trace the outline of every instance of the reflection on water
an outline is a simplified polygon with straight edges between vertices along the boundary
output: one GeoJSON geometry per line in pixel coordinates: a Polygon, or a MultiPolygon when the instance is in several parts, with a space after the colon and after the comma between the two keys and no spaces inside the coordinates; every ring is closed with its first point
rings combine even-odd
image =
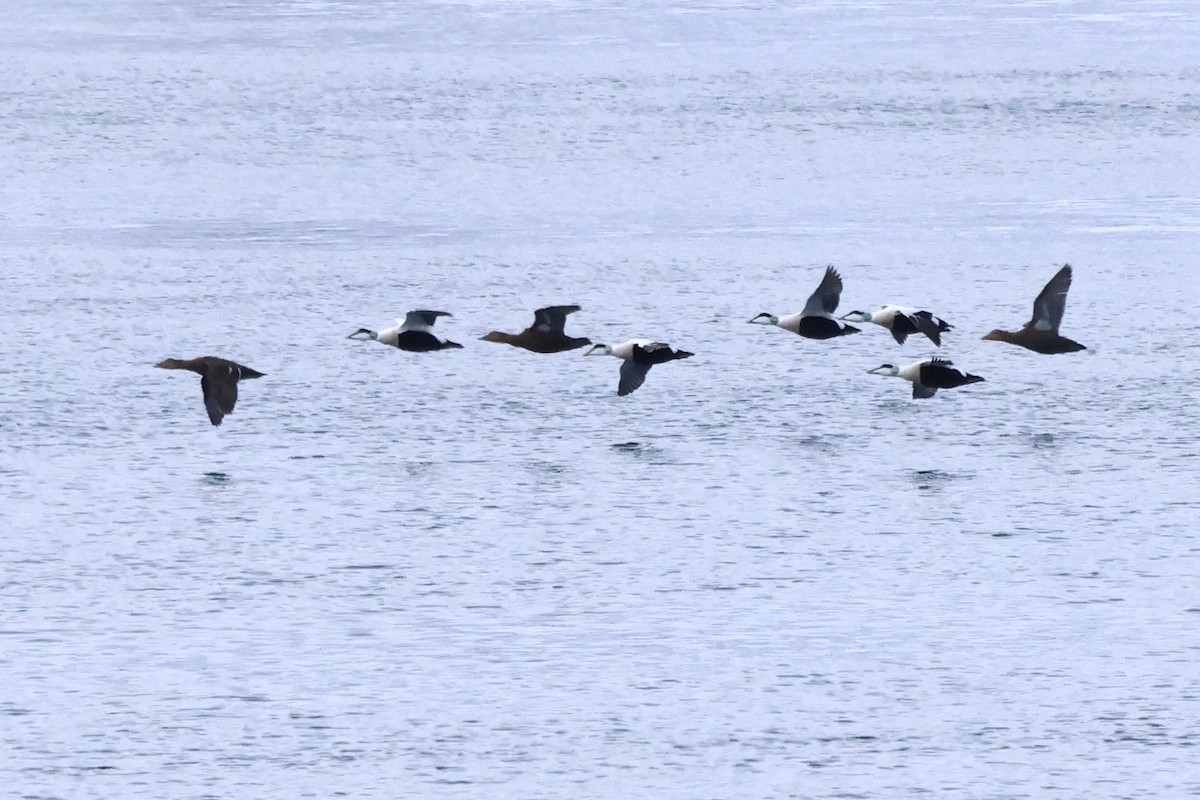
{"type": "Polygon", "coordinates": [[[943,490],[953,482],[974,477],[973,473],[965,472],[952,472],[934,469],[911,470],[908,475],[909,479],[917,489],[937,492],[943,490]]]}

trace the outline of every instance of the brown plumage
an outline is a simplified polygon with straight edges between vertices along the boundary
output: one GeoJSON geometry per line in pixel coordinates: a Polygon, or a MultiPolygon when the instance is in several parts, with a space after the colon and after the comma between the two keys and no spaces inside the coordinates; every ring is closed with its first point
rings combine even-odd
{"type": "Polygon", "coordinates": [[[582,309],[577,305],[565,305],[540,308],[536,310],[534,323],[519,334],[511,334],[499,331],[493,331],[482,337],[484,341],[503,343],[534,352],[546,354],[567,351],[592,343],[588,338],[567,336],[564,331],[567,316],[582,309]]]}
{"type": "Polygon", "coordinates": [[[263,373],[228,360],[210,356],[189,359],[180,359],[168,358],[154,365],[159,368],[189,370],[202,376],[201,384],[205,407],[212,425],[219,426],[225,415],[233,412],[237,399],[239,380],[263,377],[263,373]]]}
{"type": "Polygon", "coordinates": [[[1046,285],[1035,300],[1032,319],[1017,331],[994,330],[983,336],[984,340],[1001,341],[1020,346],[1042,354],[1057,354],[1085,350],[1086,346],[1060,335],[1058,331],[1065,309],[1066,297],[1072,281],[1072,268],[1065,264],[1046,285]]]}

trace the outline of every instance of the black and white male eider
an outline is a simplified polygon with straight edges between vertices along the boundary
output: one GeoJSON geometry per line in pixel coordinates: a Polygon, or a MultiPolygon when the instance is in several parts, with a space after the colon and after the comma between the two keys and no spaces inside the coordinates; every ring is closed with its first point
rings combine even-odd
{"type": "Polygon", "coordinates": [[[597,355],[610,355],[622,359],[618,392],[618,396],[626,396],[640,387],[644,382],[647,374],[652,366],[690,357],[695,354],[687,351],[673,349],[669,344],[644,339],[633,339],[615,346],[596,344],[582,355],[586,356],[597,355]]]}
{"type": "Polygon", "coordinates": [[[1020,346],[1042,354],[1056,354],[1086,350],[1085,346],[1059,334],[1058,330],[1065,311],[1066,297],[1072,281],[1072,269],[1069,264],[1063,266],[1045,286],[1034,302],[1033,317],[1018,331],[993,330],[984,336],[984,340],[1001,341],[1020,346]]]}
{"type": "Polygon", "coordinates": [[[928,311],[890,304],[882,306],[880,310],[871,312],[853,311],[845,315],[840,319],[863,323],[873,323],[888,329],[899,344],[904,344],[910,334],[922,333],[940,348],[940,333],[952,330],[952,326],[928,311]]]}
{"type": "Polygon", "coordinates": [[[407,313],[403,321],[397,319],[397,325],[377,332],[363,327],[351,334],[347,338],[363,341],[372,340],[410,352],[426,352],[447,349],[461,349],[463,345],[439,338],[431,330],[438,317],[451,317],[450,312],[426,310],[412,310],[407,313]]]}
{"type": "Polygon", "coordinates": [[[158,368],[168,369],[189,370],[202,376],[201,385],[206,410],[212,426],[220,426],[224,416],[233,411],[238,397],[238,382],[243,379],[261,378],[265,374],[228,360],[211,356],[190,359],[168,358],[156,364],[158,368]]]}
{"type": "Polygon", "coordinates": [[[900,367],[890,364],[885,364],[867,371],[868,373],[900,378],[913,382],[912,397],[917,400],[934,396],[938,389],[949,389],[985,380],[982,377],[962,372],[948,360],[933,358],[927,360],[916,362],[900,367]]]}
{"type": "Polygon", "coordinates": [[[806,338],[822,340],[860,332],[858,328],[844,324],[833,317],[833,313],[837,308],[843,287],[842,281],[835,268],[828,266],[822,281],[814,293],[810,296],[801,312],[781,317],[765,312],[759,314],[748,322],[750,323],[777,326],[806,338]]]}

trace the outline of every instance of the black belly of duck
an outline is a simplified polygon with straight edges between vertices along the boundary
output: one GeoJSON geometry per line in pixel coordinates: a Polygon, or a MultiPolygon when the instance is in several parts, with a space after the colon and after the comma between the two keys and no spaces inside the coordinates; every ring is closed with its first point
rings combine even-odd
{"type": "Polygon", "coordinates": [[[823,340],[860,332],[858,328],[842,324],[831,318],[816,316],[802,317],[799,324],[798,334],[803,337],[818,340],[823,340]]]}
{"type": "Polygon", "coordinates": [[[457,348],[461,349],[462,345],[449,341],[443,341],[431,333],[424,331],[403,331],[397,335],[397,347],[402,350],[412,352],[427,352],[445,349],[457,348]]]}

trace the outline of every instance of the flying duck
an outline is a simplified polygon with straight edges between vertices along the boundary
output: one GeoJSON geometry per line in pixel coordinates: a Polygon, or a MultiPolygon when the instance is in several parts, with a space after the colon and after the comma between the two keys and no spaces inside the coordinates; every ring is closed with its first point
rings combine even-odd
{"type": "Polygon", "coordinates": [[[577,305],[543,307],[536,310],[534,323],[517,335],[494,330],[482,337],[484,341],[504,343],[538,353],[556,353],[578,348],[591,343],[590,339],[582,337],[570,337],[565,334],[564,329],[567,316],[582,309],[577,305]]]}
{"type": "Polygon", "coordinates": [[[1018,331],[994,330],[984,336],[984,340],[1001,341],[1020,346],[1042,354],[1054,354],[1074,352],[1086,349],[1083,345],[1057,333],[1065,310],[1066,297],[1072,281],[1072,269],[1069,264],[1064,266],[1045,286],[1034,302],[1033,317],[1018,331]]]}
{"type": "Polygon", "coordinates": [[[263,373],[228,360],[210,356],[189,359],[168,358],[155,365],[157,368],[189,370],[202,375],[201,385],[205,406],[212,426],[219,426],[225,415],[233,411],[237,400],[239,380],[264,377],[263,373]]]}
{"type": "Polygon", "coordinates": [[[759,314],[748,322],[752,323],[777,326],[806,338],[822,340],[860,332],[859,329],[842,323],[832,316],[838,305],[843,286],[840,276],[833,266],[828,266],[822,281],[814,293],[810,296],[801,312],[781,317],[765,312],[759,314]]]}
{"type": "Polygon", "coordinates": [[[676,350],[667,344],[646,339],[633,339],[615,346],[604,344],[596,344],[582,355],[589,356],[597,354],[614,356],[623,360],[620,370],[618,396],[624,396],[630,394],[642,385],[650,368],[655,365],[693,356],[691,352],[676,350]]]}
{"type": "Polygon", "coordinates": [[[882,306],[880,310],[871,312],[853,311],[840,318],[862,323],[873,323],[888,329],[899,344],[903,344],[909,335],[919,333],[924,334],[936,345],[940,347],[940,333],[952,330],[952,326],[929,311],[889,304],[882,306]]]}
{"type": "Polygon", "coordinates": [[[913,383],[912,394],[913,399],[931,398],[940,389],[949,389],[985,380],[981,376],[965,373],[955,367],[949,360],[933,358],[898,367],[891,364],[884,364],[868,371],[868,373],[905,379],[913,383]]]}
{"type": "Polygon", "coordinates": [[[438,317],[452,316],[448,311],[412,310],[407,313],[403,321],[397,319],[397,325],[377,332],[363,327],[351,334],[347,338],[363,341],[372,340],[410,352],[426,352],[447,349],[461,349],[463,345],[440,338],[433,334],[431,329],[438,317]]]}

